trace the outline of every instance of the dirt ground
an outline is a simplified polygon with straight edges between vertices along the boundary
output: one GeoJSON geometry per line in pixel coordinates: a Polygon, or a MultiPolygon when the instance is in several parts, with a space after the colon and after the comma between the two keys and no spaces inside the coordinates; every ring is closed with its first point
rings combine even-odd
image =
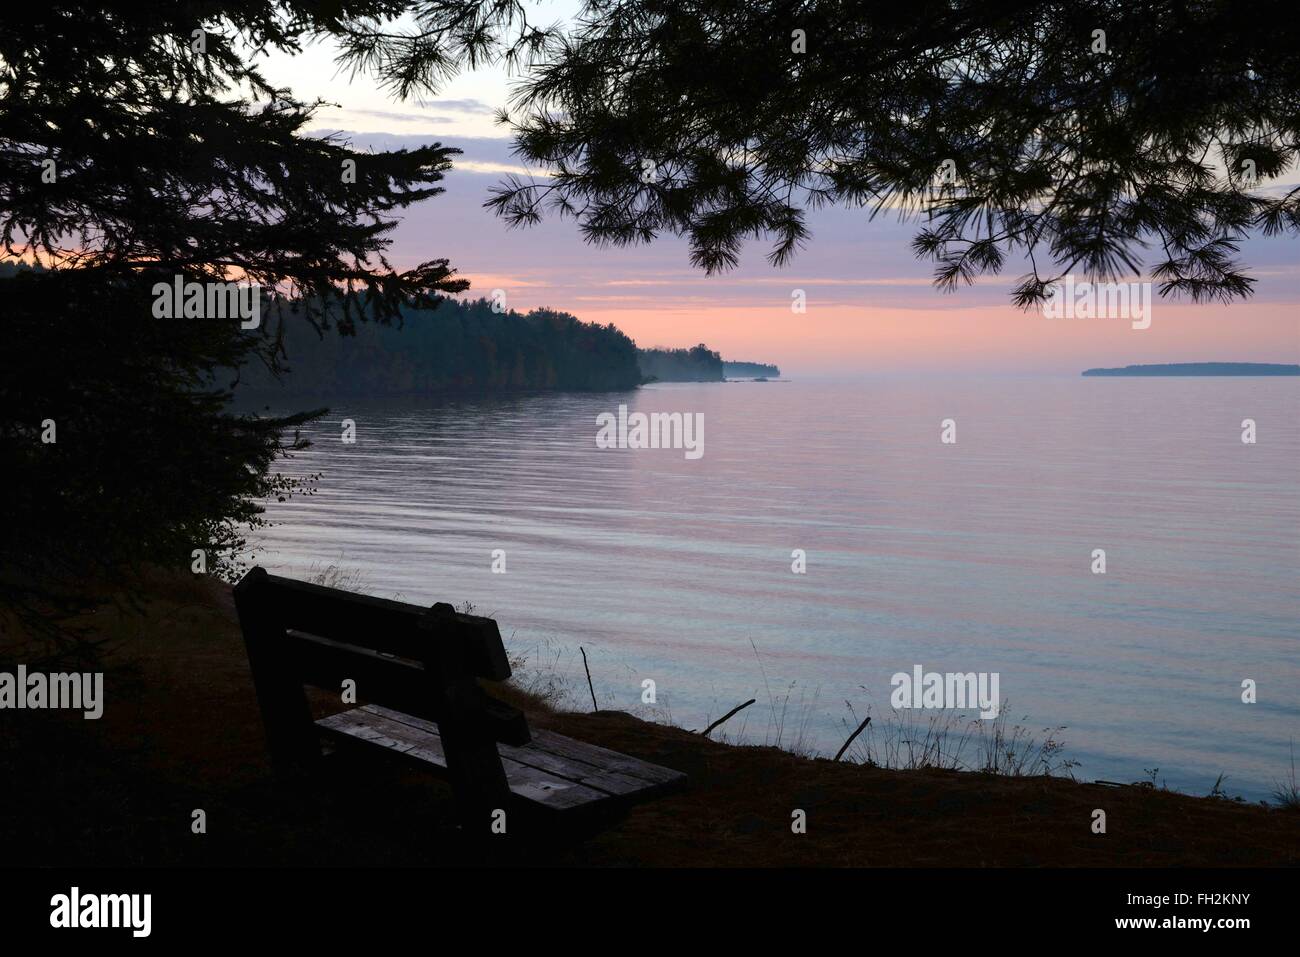
{"type": "MultiPolygon", "coordinates": [[[[107,705],[98,722],[64,712],[0,711],[0,845],[7,865],[274,865],[873,866],[1274,866],[1300,863],[1300,814],[1143,788],[1112,788],[1053,778],[1013,778],[944,771],[893,771],[801,757],[771,748],[731,746],[615,712],[555,713],[514,693],[534,724],[686,772],[686,788],[635,809],[594,835],[504,839],[490,846],[465,841],[455,828],[450,790],[430,775],[385,760],[345,755],[330,759],[315,781],[289,787],[271,777],[261,723],[228,587],[209,580],[176,579],[157,583],[144,610],[129,613],[106,604],[79,617],[107,642],[102,648],[107,705]],[[1106,810],[1107,834],[1090,831],[1095,808],[1106,810]],[[806,812],[806,834],[791,832],[793,810],[806,812]],[[195,809],[206,812],[207,833],[191,832],[195,809]]],[[[10,622],[0,644],[0,664],[17,663],[17,631],[10,622]]]]}

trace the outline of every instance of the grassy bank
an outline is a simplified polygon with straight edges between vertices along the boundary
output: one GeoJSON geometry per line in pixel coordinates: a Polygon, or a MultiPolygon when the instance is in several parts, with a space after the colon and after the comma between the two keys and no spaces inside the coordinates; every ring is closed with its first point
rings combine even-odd
{"type": "MultiPolygon", "coordinates": [[[[416,864],[489,863],[482,849],[463,845],[454,829],[448,788],[426,775],[382,762],[347,758],[310,791],[288,790],[271,781],[259,715],[228,587],[211,579],[156,580],[144,607],[132,610],[103,604],[77,615],[105,670],[106,709],[98,722],[67,712],[0,711],[0,842],[9,865],[416,864]],[[193,810],[206,813],[207,834],[191,833],[193,810]]],[[[687,789],[634,810],[625,821],[574,847],[502,841],[492,860],[527,864],[604,865],[1104,866],[1283,865],[1300,863],[1300,813],[1135,787],[1108,788],[1055,777],[1018,777],[947,770],[895,770],[803,757],[774,748],[733,746],[615,712],[559,713],[517,688],[504,693],[529,712],[530,723],[684,771],[691,776],[687,789]],[[790,832],[794,809],[807,812],[807,834],[790,832]],[[1106,810],[1107,834],[1092,834],[1093,810],[1106,810]]],[[[15,623],[6,621],[0,646],[0,668],[35,660],[15,623]]],[[[336,699],[317,694],[312,705],[322,714],[341,709],[336,699]]]]}

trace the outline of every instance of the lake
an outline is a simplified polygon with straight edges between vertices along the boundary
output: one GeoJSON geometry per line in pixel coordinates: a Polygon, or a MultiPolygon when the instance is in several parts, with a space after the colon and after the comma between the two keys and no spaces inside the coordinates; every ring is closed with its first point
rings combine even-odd
{"type": "Polygon", "coordinates": [[[447,600],[497,618],[511,652],[527,658],[528,673],[555,676],[569,691],[568,707],[591,708],[579,647],[585,648],[599,704],[699,729],[748,698],[759,700],[720,728],[733,740],[776,743],[833,754],[866,710],[884,728],[895,672],[997,672],[1007,717],[1035,731],[1058,726],[1079,779],[1146,780],[1205,794],[1222,772],[1227,793],[1265,799],[1290,768],[1290,741],[1300,727],[1300,386],[1296,379],[883,378],[653,385],[633,392],[339,402],[309,431],[316,445],[291,462],[291,471],[324,473],[317,494],[271,506],[257,559],[277,573],[309,578],[331,563],[358,574],[367,592],[423,604],[447,600]],[[640,412],[700,413],[704,453],[695,459],[680,449],[597,448],[598,415],[640,412]],[[1241,442],[1245,418],[1256,420],[1257,442],[1241,442]],[[1257,703],[1242,703],[1244,679],[1256,681],[1257,703]],[[940,442],[944,419],[955,420],[955,444],[940,442]],[[345,417],[356,423],[355,443],[340,440],[345,417]],[[1106,573],[1093,574],[1095,548],[1105,550],[1106,573]],[[795,549],[806,554],[806,572],[792,572],[795,549]],[[646,680],[654,681],[655,705],[641,701],[646,680]]]}

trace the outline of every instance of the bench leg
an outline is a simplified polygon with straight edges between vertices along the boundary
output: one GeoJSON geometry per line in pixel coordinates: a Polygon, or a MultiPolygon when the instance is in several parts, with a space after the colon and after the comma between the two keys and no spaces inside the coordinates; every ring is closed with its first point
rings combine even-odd
{"type": "Polygon", "coordinates": [[[449,718],[440,723],[440,733],[447,764],[447,770],[456,800],[460,821],[467,834],[476,838],[497,836],[493,829],[494,822],[501,819],[498,813],[506,811],[510,796],[507,780],[494,740],[476,732],[463,721],[449,718]]]}

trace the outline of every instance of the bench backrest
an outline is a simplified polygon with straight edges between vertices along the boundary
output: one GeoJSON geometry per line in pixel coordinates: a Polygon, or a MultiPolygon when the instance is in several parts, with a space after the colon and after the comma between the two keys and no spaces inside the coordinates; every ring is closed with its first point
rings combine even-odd
{"type": "Polygon", "coordinates": [[[299,758],[317,748],[303,689],[304,684],[339,692],[345,680],[353,680],[359,698],[441,723],[455,724],[462,733],[510,744],[525,744],[531,739],[523,713],[487,695],[478,685],[478,678],[500,681],[510,677],[511,669],[495,620],[461,613],[445,602],[426,608],[275,576],[256,566],[234,587],[235,600],[273,757],[299,758]]]}

